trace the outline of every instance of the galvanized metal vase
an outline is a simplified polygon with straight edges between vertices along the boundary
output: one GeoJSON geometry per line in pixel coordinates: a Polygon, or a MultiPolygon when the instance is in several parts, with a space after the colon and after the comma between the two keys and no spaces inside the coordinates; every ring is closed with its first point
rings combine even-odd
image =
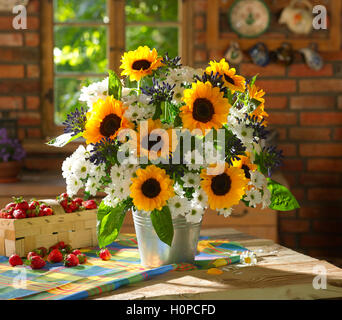
{"type": "Polygon", "coordinates": [[[174,235],[171,247],[161,241],[155,231],[150,218],[150,215],[142,212],[133,210],[132,212],[136,233],[141,262],[143,266],[152,268],[174,263],[188,262],[193,263],[197,250],[197,245],[200,233],[201,223],[188,223],[184,217],[180,216],[172,220],[174,228],[174,235]]]}

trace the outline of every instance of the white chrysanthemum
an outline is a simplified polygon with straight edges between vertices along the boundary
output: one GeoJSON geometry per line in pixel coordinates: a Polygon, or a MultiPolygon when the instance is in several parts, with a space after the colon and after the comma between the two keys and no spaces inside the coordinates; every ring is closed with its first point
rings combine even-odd
{"type": "Polygon", "coordinates": [[[112,166],[110,174],[111,178],[114,184],[115,182],[121,179],[122,179],[124,173],[121,167],[116,165],[115,165],[113,166],[112,166]]]}
{"type": "Polygon", "coordinates": [[[240,263],[244,265],[249,266],[255,265],[257,264],[257,260],[256,256],[253,252],[249,251],[244,251],[240,256],[240,263]]]}
{"type": "Polygon", "coordinates": [[[66,178],[67,192],[70,197],[71,197],[77,194],[79,190],[83,187],[83,182],[78,178],[74,175],[72,174],[66,178]]]}
{"type": "Polygon", "coordinates": [[[241,124],[242,125],[234,126],[233,133],[237,134],[236,135],[242,142],[246,147],[248,147],[253,144],[254,133],[254,129],[252,128],[246,127],[245,125],[241,124]]]}
{"type": "Polygon", "coordinates": [[[173,187],[174,189],[175,194],[181,197],[184,197],[185,192],[184,191],[181,185],[176,182],[173,187]]]}
{"type": "Polygon", "coordinates": [[[264,175],[257,170],[253,171],[250,170],[250,180],[248,184],[253,186],[258,189],[260,189],[267,185],[267,181],[264,175]]]}
{"type": "Polygon", "coordinates": [[[88,191],[91,196],[96,196],[98,187],[98,181],[97,179],[93,177],[89,177],[85,185],[85,190],[87,193],[88,191]]]}
{"type": "Polygon", "coordinates": [[[192,205],[194,204],[192,203],[191,202],[190,211],[185,217],[187,221],[187,222],[194,223],[199,223],[202,219],[204,213],[204,209],[196,205],[192,205]]]}
{"type": "Polygon", "coordinates": [[[204,151],[205,163],[207,164],[224,163],[224,155],[216,149],[213,143],[214,142],[206,142],[204,146],[204,151]]]}
{"type": "Polygon", "coordinates": [[[94,177],[97,181],[100,181],[102,177],[106,176],[106,167],[104,163],[103,163],[96,165],[95,165],[91,163],[90,166],[89,175],[94,177]]]}
{"type": "Polygon", "coordinates": [[[115,198],[119,199],[120,201],[124,200],[130,195],[130,191],[129,187],[131,183],[130,182],[129,180],[121,180],[120,183],[117,183],[115,184],[114,193],[115,198]]]}
{"type": "Polygon", "coordinates": [[[204,162],[203,157],[199,152],[198,150],[193,150],[195,151],[188,151],[184,156],[184,162],[190,171],[191,170],[199,170],[201,166],[204,162]]]}
{"type": "Polygon", "coordinates": [[[93,83],[88,86],[82,87],[80,96],[79,101],[84,102],[86,102],[89,109],[91,110],[94,103],[100,98],[104,100],[107,98],[108,94],[108,78],[109,80],[108,76],[107,78],[99,82],[93,83]]]}
{"type": "Polygon", "coordinates": [[[219,214],[224,216],[226,218],[230,216],[233,210],[232,206],[231,208],[219,209],[219,214]]]}
{"type": "Polygon", "coordinates": [[[173,90],[174,93],[173,96],[172,102],[176,104],[178,104],[182,102],[183,95],[185,88],[179,85],[177,85],[173,90]]]}
{"type": "Polygon", "coordinates": [[[77,160],[81,158],[82,159],[86,157],[84,156],[88,153],[87,152],[86,148],[82,145],[81,144],[71,156],[74,160],[77,160]]]}
{"type": "Polygon", "coordinates": [[[76,161],[73,162],[72,171],[77,178],[80,179],[84,179],[87,177],[90,170],[90,162],[89,162],[84,159],[81,159],[81,158],[76,161]]]}
{"type": "Polygon", "coordinates": [[[197,189],[199,190],[195,190],[195,191],[192,195],[193,199],[192,202],[198,206],[202,208],[207,208],[208,206],[208,199],[207,195],[203,189],[197,189]]]}
{"type": "Polygon", "coordinates": [[[73,161],[72,157],[67,157],[64,161],[62,165],[62,175],[65,179],[72,174],[72,171],[73,161]]]}
{"type": "Polygon", "coordinates": [[[247,190],[246,193],[246,197],[243,199],[248,202],[249,202],[249,206],[254,208],[259,204],[262,202],[262,196],[260,191],[254,188],[250,189],[252,190],[247,190]]]}
{"type": "Polygon", "coordinates": [[[262,209],[263,209],[270,206],[271,202],[271,194],[270,190],[266,187],[268,186],[264,186],[262,190],[263,191],[262,202],[262,209]]]}
{"type": "Polygon", "coordinates": [[[185,198],[177,195],[168,200],[168,204],[172,217],[175,218],[179,216],[179,215],[183,216],[190,211],[189,201],[185,198]]]}
{"type": "Polygon", "coordinates": [[[186,187],[195,187],[199,186],[200,180],[200,176],[197,174],[193,173],[189,172],[191,173],[186,173],[182,178],[182,179],[184,182],[183,186],[186,187]]]}

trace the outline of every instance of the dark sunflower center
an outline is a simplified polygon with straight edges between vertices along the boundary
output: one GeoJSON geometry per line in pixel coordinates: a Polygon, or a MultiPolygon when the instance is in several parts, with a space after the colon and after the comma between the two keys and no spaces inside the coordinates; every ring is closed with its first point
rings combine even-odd
{"type": "Polygon", "coordinates": [[[144,59],[140,60],[138,60],[133,63],[132,65],[132,69],[137,70],[146,70],[150,68],[151,64],[150,62],[144,59]]]}
{"type": "MultiPolygon", "coordinates": [[[[142,145],[145,149],[146,145],[149,151],[155,146],[155,145],[161,141],[162,141],[160,149],[162,149],[163,145],[162,137],[160,135],[156,135],[150,134],[152,135],[148,135],[142,139],[142,145]]],[[[156,151],[155,149],[154,151],[156,151]]]]}
{"type": "Polygon", "coordinates": [[[213,105],[208,99],[204,98],[199,98],[197,99],[196,99],[193,105],[193,118],[198,121],[205,123],[209,122],[212,118],[214,113],[214,109],[213,105]]]}
{"type": "Polygon", "coordinates": [[[230,191],[231,187],[231,180],[229,176],[225,173],[218,175],[213,178],[212,177],[211,188],[214,194],[218,196],[222,196],[226,194],[230,191]]]}
{"type": "Polygon", "coordinates": [[[151,178],[147,180],[142,184],[142,192],[145,196],[149,198],[153,198],[157,197],[160,193],[161,192],[161,188],[159,182],[156,180],[152,178],[151,178]]]}
{"type": "Polygon", "coordinates": [[[248,166],[244,164],[245,165],[242,165],[241,169],[245,170],[244,171],[245,177],[248,179],[250,179],[251,176],[250,175],[249,169],[250,170],[248,166]]]}
{"type": "Polygon", "coordinates": [[[114,114],[108,114],[102,121],[100,127],[100,132],[103,136],[107,137],[111,136],[120,128],[121,124],[121,118],[118,116],[114,114]]]}
{"type": "Polygon", "coordinates": [[[224,77],[226,81],[234,85],[235,83],[233,79],[229,76],[225,74],[224,73],[224,77]]]}

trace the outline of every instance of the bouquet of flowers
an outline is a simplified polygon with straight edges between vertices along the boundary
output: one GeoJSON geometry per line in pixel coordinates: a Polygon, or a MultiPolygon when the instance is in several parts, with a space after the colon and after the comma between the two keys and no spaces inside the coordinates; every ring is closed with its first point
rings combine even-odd
{"type": "Polygon", "coordinates": [[[25,150],[22,147],[20,143],[17,139],[12,139],[8,137],[7,130],[4,128],[0,128],[0,162],[20,161],[25,158],[26,154],[25,150]]]}
{"type": "Polygon", "coordinates": [[[154,228],[161,241],[171,245],[173,237],[173,218],[183,215],[189,223],[198,223],[208,207],[228,218],[234,207],[241,201],[248,207],[261,206],[283,211],[292,210],[299,207],[297,201],[288,189],[270,178],[273,170],[281,164],[282,153],[273,146],[265,146],[265,140],[268,135],[264,91],[256,86],[256,77],[246,79],[238,74],[225,60],[211,61],[205,69],[195,69],[181,65],[179,57],[159,56],[156,50],[145,46],[123,54],[121,68],[124,79],[120,79],[113,71],[109,71],[109,77],[100,82],[82,88],[80,98],[85,105],[68,115],[65,125],[65,133],[48,143],[60,147],[82,136],[88,146],[80,146],[75,153],[64,161],[62,169],[66,182],[68,195],[74,195],[82,188],[91,196],[100,190],[107,193],[98,210],[98,237],[100,248],[114,241],[120,230],[125,215],[130,209],[149,214],[154,228]]]}

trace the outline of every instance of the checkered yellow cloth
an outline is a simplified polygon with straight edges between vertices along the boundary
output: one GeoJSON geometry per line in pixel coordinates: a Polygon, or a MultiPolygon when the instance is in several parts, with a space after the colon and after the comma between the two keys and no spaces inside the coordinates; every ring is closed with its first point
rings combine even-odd
{"type": "Polygon", "coordinates": [[[198,242],[198,249],[199,253],[196,257],[194,265],[187,263],[168,265],[152,269],[144,268],[141,264],[135,235],[122,235],[111,245],[107,247],[112,255],[111,261],[103,261],[97,257],[98,247],[81,249],[87,256],[88,260],[86,264],[71,268],[66,268],[61,264],[47,264],[43,269],[33,270],[29,267],[25,266],[11,267],[8,262],[8,258],[0,256],[0,299],[33,300],[74,300],[87,298],[105,292],[113,291],[121,286],[145,280],[172,270],[191,270],[199,268],[206,269],[239,262],[241,252],[248,250],[235,243],[231,243],[227,240],[222,240],[203,238],[198,242]]]}

